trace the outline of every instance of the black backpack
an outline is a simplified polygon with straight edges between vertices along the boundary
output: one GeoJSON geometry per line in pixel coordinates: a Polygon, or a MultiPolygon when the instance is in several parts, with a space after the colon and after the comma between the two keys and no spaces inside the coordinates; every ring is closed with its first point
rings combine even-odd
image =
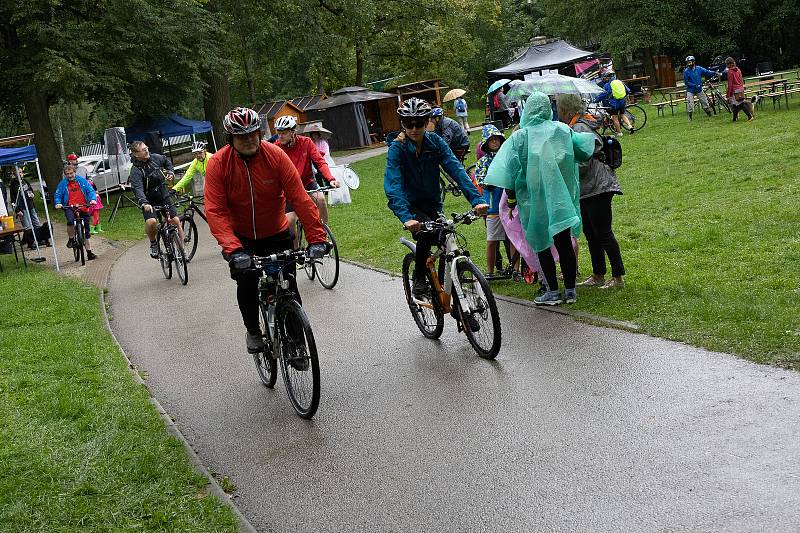
{"type": "Polygon", "coordinates": [[[603,144],[603,149],[594,156],[596,158],[607,165],[612,169],[618,169],[622,164],[622,149],[621,144],[615,136],[605,135],[601,135],[596,131],[602,125],[602,121],[598,120],[591,120],[589,115],[584,115],[578,121],[591,127],[594,132],[601,140],[603,144]]]}

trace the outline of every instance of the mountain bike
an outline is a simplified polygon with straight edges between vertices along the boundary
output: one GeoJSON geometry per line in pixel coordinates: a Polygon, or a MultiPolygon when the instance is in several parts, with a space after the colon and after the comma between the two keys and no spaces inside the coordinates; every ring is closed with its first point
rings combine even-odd
{"type": "Polygon", "coordinates": [[[159,206],[153,205],[152,207],[158,218],[157,236],[158,250],[158,259],[164,275],[166,279],[171,279],[173,270],[173,262],[179,278],[183,286],[188,283],[188,270],[183,241],[180,237],[177,227],[169,223],[169,205],[159,206]]]}
{"type": "Polygon", "coordinates": [[[197,214],[207,223],[207,219],[199,203],[196,200],[202,201],[202,196],[196,197],[189,194],[180,195],[176,200],[176,207],[185,205],[183,212],[179,216],[184,235],[184,248],[187,262],[192,260],[196,252],[198,236],[197,227],[194,221],[194,215],[197,214]]]}
{"type": "MultiPolygon", "coordinates": [[[[328,251],[322,258],[316,259],[309,258],[304,261],[303,266],[308,279],[312,280],[316,277],[322,286],[327,289],[332,289],[338,281],[340,265],[338,250],[338,246],[332,231],[326,223],[321,222],[327,236],[328,251]]],[[[306,249],[308,244],[302,224],[298,219],[297,223],[298,241],[300,244],[300,249],[306,249]]],[[[326,192],[335,189],[334,187],[326,186],[313,191],[309,191],[309,194],[320,192],[326,192]]]]}
{"type": "Polygon", "coordinates": [[[257,371],[262,382],[267,388],[273,388],[277,379],[277,368],[279,360],[284,382],[290,402],[299,416],[306,419],[312,418],[318,409],[321,391],[319,362],[313,332],[308,318],[301,305],[299,296],[293,289],[289,277],[294,275],[289,269],[294,269],[296,261],[305,261],[308,257],[304,250],[289,250],[268,256],[253,256],[253,270],[259,273],[260,277],[258,286],[261,328],[265,347],[264,351],[253,354],[257,371]]]}
{"type": "MultiPolygon", "coordinates": [[[[637,104],[629,104],[625,106],[624,116],[620,120],[620,125],[622,129],[632,134],[642,129],[645,125],[647,121],[647,115],[645,109],[637,104]]],[[[615,131],[612,115],[613,109],[599,105],[591,104],[588,109],[589,113],[597,117],[601,120],[602,128],[600,134],[604,135],[608,130],[615,131]]]]}
{"type": "Polygon", "coordinates": [[[715,76],[706,80],[703,86],[703,89],[706,94],[715,113],[717,113],[717,109],[721,108],[730,113],[731,109],[728,100],[721,92],[716,84],[719,80],[719,76],[715,76]]]}
{"type": "Polygon", "coordinates": [[[413,297],[412,286],[415,273],[416,244],[403,237],[399,241],[411,250],[404,258],[402,268],[402,279],[407,302],[415,323],[425,338],[438,339],[443,331],[445,313],[450,313],[457,323],[458,332],[463,331],[479,356],[493,360],[501,348],[501,328],[498,310],[491,288],[481,272],[471,261],[464,237],[456,231],[459,224],[467,225],[480,218],[470,210],[461,215],[453,214],[451,221],[443,218],[422,223],[422,232],[436,235],[437,249],[427,261],[425,276],[433,294],[431,301],[418,300],[413,297]]]}
{"type": "Polygon", "coordinates": [[[81,209],[90,207],[90,204],[73,204],[64,206],[64,209],[69,209],[73,211],[75,235],[72,248],[75,262],[81,261],[81,265],[85,265],[86,258],[85,254],[86,234],[87,230],[81,209]]]}

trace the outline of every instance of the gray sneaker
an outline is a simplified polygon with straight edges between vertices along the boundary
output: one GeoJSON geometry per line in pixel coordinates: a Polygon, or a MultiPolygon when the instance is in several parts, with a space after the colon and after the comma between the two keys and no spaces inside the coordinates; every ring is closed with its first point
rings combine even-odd
{"type": "Polygon", "coordinates": [[[256,331],[248,331],[246,334],[246,339],[247,351],[252,354],[253,353],[258,353],[264,351],[265,347],[262,334],[260,330],[256,331]]]}
{"type": "Polygon", "coordinates": [[[534,299],[534,305],[547,305],[549,306],[560,305],[562,302],[561,294],[559,290],[553,291],[547,291],[540,296],[534,299]]]}
{"type": "Polygon", "coordinates": [[[159,255],[159,250],[157,241],[151,241],[150,244],[150,254],[151,258],[157,259],[159,255]]]}
{"type": "Polygon", "coordinates": [[[576,303],[577,299],[577,295],[576,290],[575,288],[571,289],[565,289],[564,294],[564,299],[565,303],[570,304],[576,303]]]}

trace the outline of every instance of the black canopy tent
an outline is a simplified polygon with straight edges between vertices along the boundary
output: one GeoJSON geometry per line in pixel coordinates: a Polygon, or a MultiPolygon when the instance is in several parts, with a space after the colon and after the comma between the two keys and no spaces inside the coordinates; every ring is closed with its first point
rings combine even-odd
{"type": "MultiPolygon", "coordinates": [[[[502,67],[486,72],[489,83],[502,78],[515,78],[522,79],[525,74],[546,69],[561,69],[572,66],[576,61],[592,57],[594,53],[579,49],[562,40],[546,43],[532,45],[519,55],[510,63],[502,67]]],[[[566,72],[567,75],[575,75],[574,69],[572,72],[566,72]]]]}
{"type": "Polygon", "coordinates": [[[371,91],[363,87],[345,87],[334,92],[332,97],[319,102],[306,108],[307,121],[322,120],[326,128],[334,133],[328,141],[332,150],[354,148],[371,145],[371,141],[364,108],[365,103],[388,99],[396,100],[398,96],[388,93],[371,91]]]}

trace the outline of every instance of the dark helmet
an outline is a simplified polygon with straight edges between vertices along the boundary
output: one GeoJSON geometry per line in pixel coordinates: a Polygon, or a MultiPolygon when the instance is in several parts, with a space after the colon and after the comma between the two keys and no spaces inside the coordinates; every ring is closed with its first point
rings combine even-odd
{"type": "Polygon", "coordinates": [[[224,130],[229,133],[235,135],[239,135],[251,133],[260,129],[261,124],[261,120],[257,112],[249,108],[241,107],[237,107],[232,110],[224,117],[223,124],[224,130]]]}
{"type": "Polygon", "coordinates": [[[404,101],[401,106],[397,110],[397,114],[402,118],[429,118],[432,112],[431,106],[425,101],[419,98],[412,97],[404,101]]]}

